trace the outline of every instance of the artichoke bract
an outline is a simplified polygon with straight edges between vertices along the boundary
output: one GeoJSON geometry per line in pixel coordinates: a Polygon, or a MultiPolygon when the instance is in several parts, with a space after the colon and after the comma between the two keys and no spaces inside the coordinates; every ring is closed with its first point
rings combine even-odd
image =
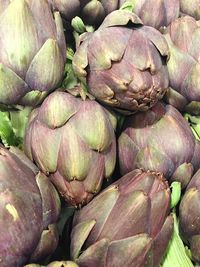
{"type": "Polygon", "coordinates": [[[87,24],[95,26],[99,26],[103,20],[106,16],[108,14],[115,10],[119,7],[119,0],[87,0],[49,0],[55,10],[58,10],[63,16],[66,20],[70,21],[76,16],[78,16],[82,18],[85,24],[87,24]]]}
{"type": "Polygon", "coordinates": [[[81,43],[76,52],[73,59],[73,67],[76,74],[83,83],[87,84],[89,92],[100,101],[123,112],[129,111],[133,112],[139,110],[143,111],[154,105],[158,100],[162,98],[168,86],[168,74],[165,64],[165,60],[168,55],[168,47],[164,38],[160,32],[153,28],[148,26],[142,26],[142,22],[134,13],[122,10],[117,10],[109,14],[98,29],[94,33],[84,34],[80,37],[81,43]]]}
{"type": "Polygon", "coordinates": [[[40,108],[36,109],[33,113],[29,122],[25,138],[25,151],[29,158],[34,161],[45,174],[49,175],[51,180],[55,185],[60,193],[70,204],[78,206],[87,203],[100,189],[104,178],[110,177],[115,167],[116,155],[116,144],[114,128],[116,123],[116,118],[99,104],[93,100],[87,99],[84,101],[69,94],[64,92],[54,92],[45,99],[40,108]]]}
{"type": "Polygon", "coordinates": [[[198,20],[200,19],[200,0],[194,0],[190,1],[184,0],[180,0],[180,11],[183,13],[191,16],[198,20]]]}
{"type": "MultiPolygon", "coordinates": [[[[77,267],[79,266],[75,263],[71,261],[55,261],[53,262],[48,264],[46,267],[73,267],[77,267]]],[[[44,266],[37,264],[29,264],[23,267],[44,267],[46,266],[44,266]]]]}
{"type": "Polygon", "coordinates": [[[190,249],[192,254],[193,260],[200,262],[200,205],[199,207],[200,199],[200,170],[198,170],[192,178],[181,201],[179,211],[179,221],[180,231],[184,239],[184,241],[190,244],[190,249]]]}
{"type": "Polygon", "coordinates": [[[119,150],[119,154],[120,170],[122,174],[128,173],[136,168],[141,168],[148,170],[157,171],[163,173],[165,177],[171,181],[175,180],[181,182],[182,188],[186,187],[192,176],[193,172],[200,167],[200,144],[198,140],[196,140],[187,122],[178,111],[171,105],[165,105],[161,103],[157,103],[152,109],[147,112],[138,113],[127,118],[124,124],[124,128],[118,140],[119,150]]]}
{"type": "Polygon", "coordinates": [[[120,0],[120,5],[124,4],[125,2],[130,3],[132,7],[132,11],[141,18],[141,19],[145,25],[148,25],[153,27],[159,29],[162,27],[168,26],[171,22],[177,18],[178,18],[179,14],[180,5],[179,0],[126,0],[120,0]]]}
{"type": "Polygon", "coordinates": [[[33,106],[38,104],[49,92],[57,88],[62,80],[64,72],[64,66],[66,55],[66,47],[64,34],[61,17],[58,12],[54,12],[54,17],[46,0],[14,0],[12,1],[0,1],[0,61],[0,104],[11,105],[16,105],[16,104],[33,106]]]}
{"type": "Polygon", "coordinates": [[[191,113],[200,114],[200,81],[199,77],[200,71],[200,61],[199,63],[200,50],[199,46],[200,32],[199,22],[193,18],[189,16],[185,16],[176,20],[169,25],[166,32],[165,36],[169,46],[170,53],[170,57],[167,64],[169,75],[170,88],[166,95],[167,102],[173,105],[180,110],[185,110],[191,113]]]}
{"type": "Polygon", "coordinates": [[[97,196],[86,206],[75,213],[71,235],[71,242],[70,249],[72,259],[81,267],[101,267],[112,266],[119,267],[123,266],[130,267],[139,267],[143,266],[154,267],[158,266],[166,249],[173,230],[173,217],[169,215],[170,197],[170,190],[168,184],[162,174],[150,172],[144,172],[138,169],[126,175],[111,185],[97,196]]]}
{"type": "Polygon", "coordinates": [[[16,148],[5,149],[3,146],[0,146],[0,227],[1,231],[0,240],[0,263],[1,267],[6,267],[10,266],[15,267],[20,267],[29,260],[34,262],[43,258],[51,254],[56,249],[58,241],[58,234],[56,224],[60,211],[60,200],[55,188],[44,174],[40,173],[38,169],[21,151],[16,148]]]}

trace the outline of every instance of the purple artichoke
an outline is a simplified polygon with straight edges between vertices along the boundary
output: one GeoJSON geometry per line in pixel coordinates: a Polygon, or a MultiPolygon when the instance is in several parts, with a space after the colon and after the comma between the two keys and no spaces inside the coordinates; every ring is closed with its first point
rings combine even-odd
{"type": "Polygon", "coordinates": [[[170,88],[166,96],[168,102],[176,107],[182,111],[184,109],[192,113],[200,114],[200,81],[199,77],[200,71],[200,64],[199,60],[200,54],[199,42],[200,36],[200,30],[199,23],[194,18],[187,16],[179,18],[170,24],[165,35],[169,46],[170,53],[170,57],[167,63],[168,71],[169,72],[170,88]]]}
{"type": "Polygon", "coordinates": [[[125,4],[123,3],[127,2],[131,4],[133,8],[132,10],[135,14],[139,16],[145,25],[148,25],[153,27],[159,29],[162,27],[168,26],[171,22],[177,18],[178,18],[179,14],[180,5],[179,0],[120,0],[120,5],[125,4]]]}
{"type": "Polygon", "coordinates": [[[17,104],[26,105],[36,105],[51,91],[57,88],[62,80],[64,72],[64,66],[66,55],[66,48],[63,28],[61,18],[58,12],[54,13],[54,18],[46,0],[8,0],[0,0],[0,60],[0,104],[13,105],[17,104]]]}
{"type": "Polygon", "coordinates": [[[123,266],[130,267],[139,267],[143,266],[154,267],[158,266],[165,251],[172,234],[173,226],[173,218],[169,215],[170,197],[170,190],[168,184],[161,174],[150,172],[144,172],[140,170],[134,170],[117,181],[106,189],[93,199],[90,203],[75,214],[71,236],[71,258],[81,267],[101,267],[112,266],[119,267],[123,266]]]}
{"type": "Polygon", "coordinates": [[[119,147],[119,153],[120,169],[122,174],[128,173],[136,168],[141,168],[148,170],[162,172],[167,179],[180,181],[182,184],[182,188],[186,186],[190,180],[194,171],[200,167],[200,143],[195,138],[187,122],[178,111],[171,105],[165,105],[161,103],[157,103],[157,105],[147,112],[138,113],[129,117],[125,122],[123,131],[120,136],[118,141],[119,147]]]}
{"type": "Polygon", "coordinates": [[[168,54],[168,46],[160,32],[148,26],[143,26],[139,18],[133,13],[127,11],[119,10],[113,12],[107,16],[101,26],[93,33],[87,34],[83,34],[81,38],[82,42],[75,54],[73,60],[73,67],[75,72],[82,82],[87,84],[89,92],[100,101],[121,111],[129,111],[146,110],[155,104],[158,100],[162,98],[168,86],[168,74],[165,64],[165,60],[168,54]]]}
{"type": "Polygon", "coordinates": [[[110,177],[115,167],[116,155],[116,144],[115,135],[112,123],[116,123],[114,117],[111,117],[111,114],[95,101],[89,99],[84,101],[69,94],[64,92],[54,92],[46,98],[41,107],[34,111],[27,128],[25,140],[25,151],[29,158],[34,161],[45,174],[49,175],[51,180],[55,185],[61,194],[70,204],[78,206],[89,202],[94,195],[99,191],[104,178],[110,177]]]}
{"type": "Polygon", "coordinates": [[[58,241],[58,235],[55,223],[58,218],[60,210],[60,201],[57,192],[49,180],[44,174],[40,173],[36,166],[19,150],[15,148],[8,150],[1,146],[0,149],[0,225],[1,232],[0,239],[0,267],[6,267],[10,266],[15,267],[20,267],[29,260],[36,261],[51,254],[56,248],[58,241]]]}
{"type": "Polygon", "coordinates": [[[199,207],[200,199],[200,170],[198,170],[192,178],[181,201],[179,211],[179,217],[180,221],[179,223],[180,227],[180,231],[186,242],[190,244],[190,249],[194,260],[200,262],[200,205],[199,207]]]}
{"type": "Polygon", "coordinates": [[[66,0],[49,0],[54,9],[60,11],[60,12],[66,20],[70,21],[76,16],[80,16],[86,24],[97,26],[100,25],[103,20],[106,16],[108,14],[115,10],[119,7],[119,0],[66,0]]]}
{"type": "Polygon", "coordinates": [[[190,1],[186,0],[180,0],[180,11],[183,13],[191,16],[198,20],[200,19],[200,0],[194,0],[190,1]]]}

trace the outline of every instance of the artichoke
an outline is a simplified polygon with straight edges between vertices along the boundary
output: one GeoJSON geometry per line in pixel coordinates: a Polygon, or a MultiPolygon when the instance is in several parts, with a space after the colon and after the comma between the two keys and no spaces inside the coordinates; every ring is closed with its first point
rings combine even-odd
{"type": "MultiPolygon", "coordinates": [[[[46,267],[73,267],[77,267],[79,266],[75,263],[71,261],[55,261],[53,262],[48,264],[46,267]]],[[[44,267],[46,266],[44,266],[37,264],[29,264],[23,267],[44,267]]]]}
{"type": "Polygon", "coordinates": [[[185,241],[190,244],[190,249],[194,260],[200,262],[200,205],[199,207],[200,199],[200,169],[199,169],[192,178],[181,201],[179,211],[180,227],[180,231],[185,241]]]}
{"type": "Polygon", "coordinates": [[[192,176],[193,172],[200,167],[200,143],[195,138],[187,122],[178,111],[171,105],[165,105],[161,103],[157,103],[152,109],[147,112],[142,112],[131,116],[125,120],[124,128],[118,140],[119,148],[119,153],[120,169],[122,174],[128,173],[136,168],[141,168],[148,170],[157,171],[163,173],[166,178],[172,181],[175,180],[181,182],[182,188],[186,187],[192,176]]]}
{"type": "Polygon", "coordinates": [[[84,101],[69,94],[64,92],[54,92],[47,97],[39,108],[34,111],[28,125],[25,137],[25,152],[31,160],[33,160],[44,173],[50,176],[51,181],[54,183],[60,193],[68,203],[77,206],[84,204],[90,201],[93,196],[100,190],[103,179],[110,177],[115,167],[116,155],[116,144],[114,128],[116,123],[116,118],[95,101],[87,99],[84,101]]]}
{"type": "Polygon", "coordinates": [[[44,174],[40,173],[36,166],[23,154],[23,152],[15,148],[8,150],[1,146],[0,149],[0,225],[1,232],[0,239],[0,263],[1,267],[6,267],[10,266],[15,267],[20,267],[29,260],[36,261],[52,253],[56,248],[58,241],[58,236],[57,229],[55,224],[58,218],[60,211],[60,201],[57,192],[49,180],[44,174]]]}
{"type": "Polygon", "coordinates": [[[168,184],[161,174],[150,172],[144,172],[138,169],[133,171],[126,175],[110,186],[93,199],[88,205],[75,213],[71,235],[71,244],[70,249],[72,259],[81,267],[101,267],[112,266],[119,267],[123,266],[130,267],[139,267],[143,266],[154,267],[158,266],[166,249],[172,234],[173,226],[173,217],[169,215],[170,197],[170,190],[168,184]]]}
{"type": "Polygon", "coordinates": [[[168,86],[168,74],[165,64],[165,60],[168,54],[168,46],[160,32],[148,26],[142,26],[141,20],[132,12],[117,10],[109,14],[105,19],[101,26],[94,33],[84,34],[80,37],[81,43],[76,52],[73,59],[73,67],[75,72],[82,82],[88,85],[88,91],[100,101],[117,109],[123,112],[142,110],[143,111],[154,105],[158,100],[162,98],[168,86]]]}
{"type": "Polygon", "coordinates": [[[119,7],[119,0],[66,0],[49,0],[49,1],[55,10],[59,10],[60,12],[66,20],[70,21],[76,16],[80,16],[83,20],[85,24],[93,25],[98,27],[106,16],[108,14],[115,10],[119,7]]]}
{"type": "Polygon", "coordinates": [[[184,0],[180,0],[180,11],[183,13],[191,16],[198,20],[200,19],[200,0],[194,0],[190,1],[184,0]]]}
{"type": "Polygon", "coordinates": [[[148,0],[121,0],[119,5],[123,5],[125,3],[129,3],[131,6],[134,13],[139,16],[145,25],[148,25],[153,27],[159,29],[162,27],[168,26],[171,22],[177,18],[178,18],[179,14],[180,5],[179,0],[148,0]]]}
{"type": "Polygon", "coordinates": [[[36,105],[51,91],[57,88],[62,80],[66,55],[66,48],[63,28],[61,18],[58,12],[54,13],[54,18],[46,0],[17,0],[9,1],[1,0],[0,3],[0,63],[0,104],[11,105],[36,105]]]}
{"type": "Polygon", "coordinates": [[[199,60],[200,54],[199,42],[200,36],[200,30],[199,23],[194,18],[187,16],[178,19],[171,23],[168,27],[165,36],[169,46],[170,53],[170,57],[167,63],[168,70],[169,74],[170,88],[167,93],[166,98],[169,103],[173,105],[180,110],[185,110],[192,113],[200,114],[200,81],[199,77],[200,69],[200,64],[199,60]]]}

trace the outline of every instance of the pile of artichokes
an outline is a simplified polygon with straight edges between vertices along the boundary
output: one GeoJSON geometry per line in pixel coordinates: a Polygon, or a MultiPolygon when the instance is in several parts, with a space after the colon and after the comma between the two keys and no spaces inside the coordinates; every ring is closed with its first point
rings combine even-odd
{"type": "Polygon", "coordinates": [[[194,267],[200,264],[200,23],[200,0],[194,0],[0,0],[0,267],[183,267],[194,267]]]}

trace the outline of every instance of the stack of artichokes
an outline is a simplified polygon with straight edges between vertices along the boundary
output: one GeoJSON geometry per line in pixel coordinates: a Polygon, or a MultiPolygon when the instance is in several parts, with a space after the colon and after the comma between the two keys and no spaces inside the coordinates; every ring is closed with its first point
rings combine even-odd
{"type": "Polygon", "coordinates": [[[0,267],[179,267],[191,267],[200,265],[200,77],[200,0],[164,0],[0,0],[0,267]]]}

